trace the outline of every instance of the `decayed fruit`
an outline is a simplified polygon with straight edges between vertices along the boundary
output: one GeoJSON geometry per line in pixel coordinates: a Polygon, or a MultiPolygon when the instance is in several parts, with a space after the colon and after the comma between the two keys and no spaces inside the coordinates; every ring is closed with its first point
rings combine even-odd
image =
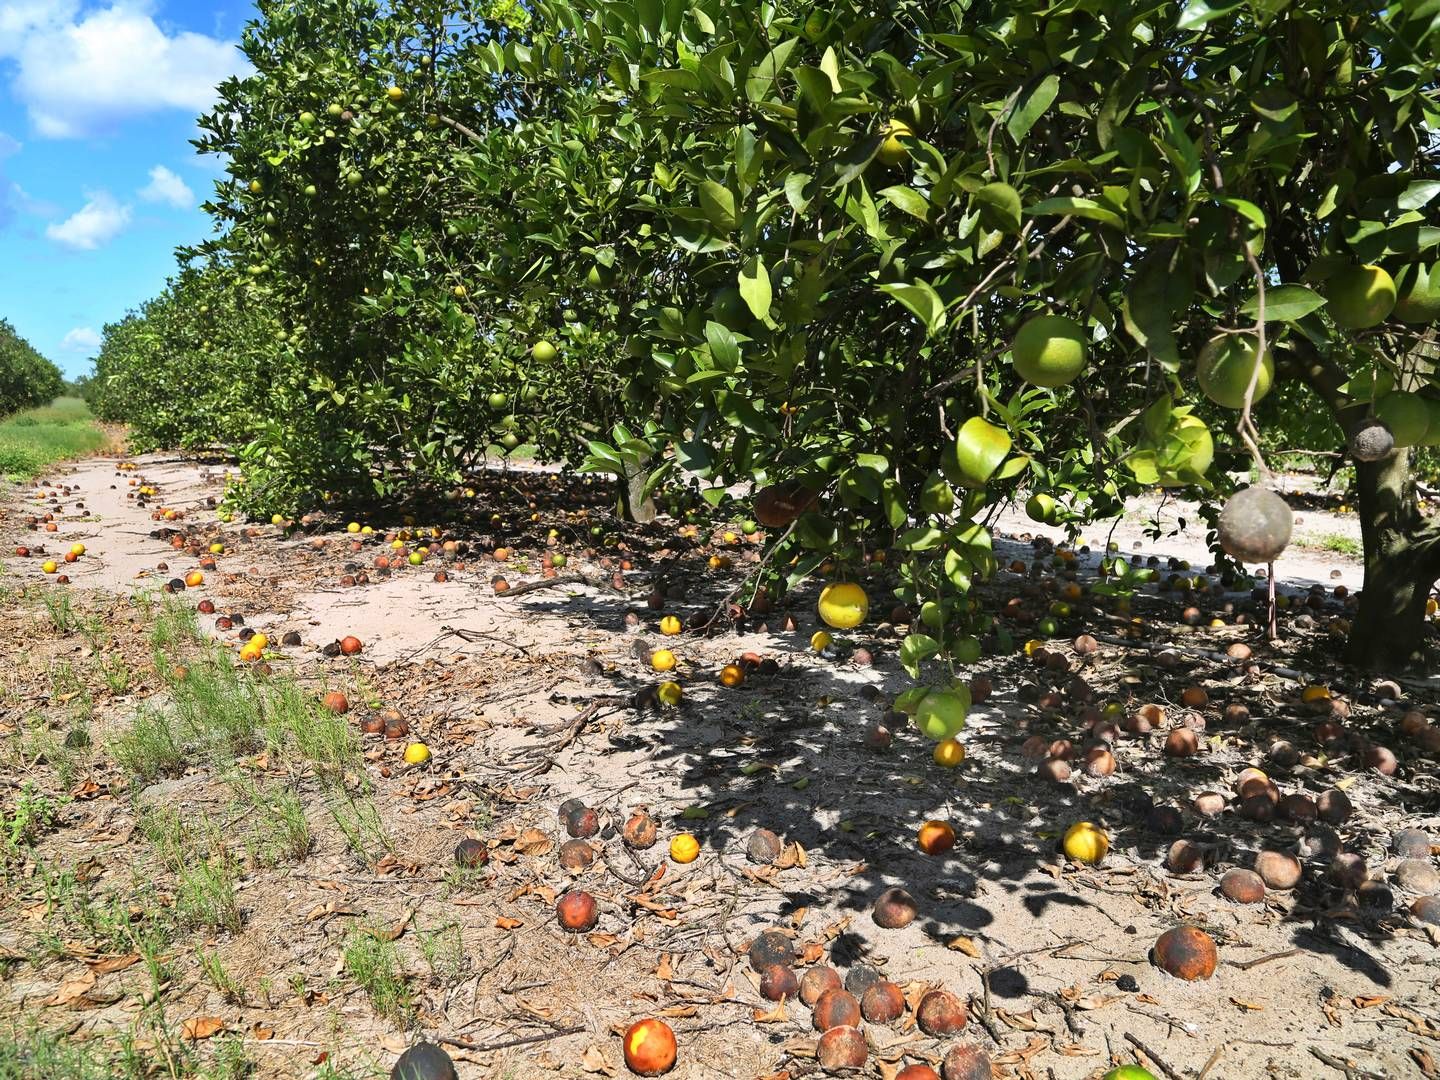
{"type": "Polygon", "coordinates": [[[812,1022],[815,1029],[823,1032],[836,1027],[849,1026],[854,1027],[860,1025],[861,1017],[859,1003],[855,996],[844,988],[828,990],[819,997],[812,1009],[812,1022]]]}
{"type": "Polygon", "coordinates": [[[1195,927],[1186,925],[1173,928],[1160,935],[1153,948],[1153,960],[1158,967],[1175,977],[1189,981],[1207,979],[1213,975],[1218,959],[1215,943],[1209,935],[1195,927]]]}
{"type": "Polygon", "coordinates": [[[347,697],[342,693],[335,690],[326,694],[322,700],[323,707],[332,713],[341,714],[348,712],[350,707],[347,697]]]}
{"type": "Polygon", "coordinates": [[[771,929],[763,932],[750,942],[747,953],[753,971],[762,972],[773,965],[792,967],[796,958],[793,943],[787,935],[780,931],[771,929]]]}
{"type": "Polygon", "coordinates": [[[912,1063],[899,1071],[895,1076],[894,1080],[941,1080],[940,1075],[928,1065],[921,1063],[912,1063]]]}
{"type": "Polygon", "coordinates": [[[1212,338],[1202,349],[1197,359],[1196,373],[1197,381],[1203,393],[1219,405],[1232,409],[1242,409],[1252,378],[1257,380],[1251,403],[1257,403],[1270,391],[1274,378],[1274,361],[1268,349],[1258,364],[1260,373],[1256,376],[1258,341],[1251,335],[1221,334],[1212,338]]]}
{"type": "Polygon", "coordinates": [[[571,890],[560,897],[556,907],[558,921],[565,930],[572,932],[587,932],[597,924],[599,912],[597,903],[592,895],[582,890],[571,890]]]}
{"type": "Polygon", "coordinates": [[[395,1063],[390,1073],[390,1080],[457,1080],[457,1073],[452,1060],[444,1050],[432,1043],[420,1042],[406,1050],[395,1063]]]}
{"type": "Polygon", "coordinates": [[[1284,852],[1269,850],[1263,850],[1256,857],[1254,867],[1256,872],[1266,886],[1273,889],[1286,890],[1294,888],[1300,881],[1302,874],[1302,864],[1294,855],[1284,852]]]}
{"type": "Polygon", "coordinates": [[[899,1018],[905,1011],[905,998],[899,987],[887,980],[880,980],[866,989],[860,999],[862,1016],[868,1022],[880,1024],[888,1024],[899,1018]]]}
{"type": "Polygon", "coordinates": [[[589,843],[582,839],[571,839],[562,844],[558,852],[557,859],[560,866],[568,871],[577,872],[585,870],[593,864],[595,852],[589,843]]]}
{"type": "Polygon", "coordinates": [[[1219,887],[1222,895],[1234,902],[1244,904],[1260,903],[1265,897],[1265,885],[1259,874],[1253,871],[1239,868],[1230,869],[1222,878],[1219,887]]]}
{"type": "Polygon", "coordinates": [[[635,810],[622,827],[622,838],[629,847],[640,850],[648,849],[657,841],[657,829],[653,820],[644,810],[635,810]]]}
{"type": "Polygon", "coordinates": [[[898,887],[892,887],[885,890],[875,903],[872,913],[873,919],[878,926],[887,929],[898,929],[908,925],[917,915],[918,909],[913,897],[903,889],[898,887]]]}
{"type": "Polygon", "coordinates": [[[1289,544],[1293,527],[1293,513],[1283,499],[1272,489],[1256,486],[1237,492],[1226,501],[1217,524],[1218,538],[1222,548],[1230,555],[1244,562],[1267,563],[1278,557],[1289,544]]]}
{"type": "Polygon", "coordinates": [[[1105,831],[1091,822],[1081,821],[1073,824],[1067,829],[1062,842],[1063,849],[1068,857],[1087,864],[1098,864],[1108,852],[1109,838],[1105,831]]]}
{"type": "Polygon", "coordinates": [[[987,1051],[981,1046],[970,1043],[962,1043],[951,1047],[942,1061],[942,1080],[990,1080],[992,1073],[991,1060],[987,1051]]]}
{"type": "Polygon", "coordinates": [[[762,865],[772,864],[779,856],[783,846],[779,836],[769,829],[757,828],[749,837],[746,848],[747,856],[750,861],[762,865]]]}
{"type": "Polygon", "coordinates": [[[865,1038],[857,1026],[846,1026],[831,1027],[821,1036],[816,1050],[817,1060],[823,1069],[831,1073],[850,1072],[865,1065],[868,1057],[868,1049],[865,1038]]]}
{"type": "Polygon", "coordinates": [[[812,1006],[827,991],[842,988],[840,976],[832,967],[822,965],[813,967],[806,971],[800,982],[799,995],[802,1001],[808,1006],[812,1006]]]}
{"type": "Polygon", "coordinates": [[[826,585],[821,591],[817,605],[818,614],[825,623],[835,629],[848,630],[862,623],[868,614],[869,606],[868,596],[860,585],[850,582],[836,582],[826,585]]]}
{"type": "Polygon", "coordinates": [[[1383,321],[1394,309],[1397,299],[1396,285],[1390,274],[1381,267],[1367,264],[1350,266],[1331,276],[1324,284],[1328,312],[1337,325],[1346,329],[1362,329],[1372,327],[1383,321]]]}
{"type": "Polygon", "coordinates": [[[1392,452],[1395,446],[1395,438],[1388,425],[1374,417],[1367,417],[1357,423],[1350,433],[1347,444],[1349,452],[1354,459],[1361,462],[1371,462],[1380,460],[1392,452]]]}
{"type": "Polygon", "coordinates": [[[754,507],[756,520],[765,527],[775,529],[788,528],[801,514],[815,506],[817,494],[797,481],[790,481],[764,487],[755,495],[754,507]]]}
{"type": "Polygon", "coordinates": [[[1033,385],[1045,387],[1059,387],[1069,384],[1082,373],[1086,364],[1088,339],[1083,326],[1075,320],[1064,316],[1040,315],[1027,320],[1016,334],[1011,349],[1015,370],[1020,377],[1033,385]]]}
{"type": "Polygon", "coordinates": [[[799,990],[799,980],[791,967],[784,964],[774,964],[764,969],[761,975],[759,991],[767,1000],[775,1001],[794,998],[799,990]]]}
{"type": "Polygon", "coordinates": [[[968,1021],[968,1013],[964,1002],[947,990],[937,989],[924,994],[916,1011],[916,1021],[921,1030],[930,1036],[941,1037],[955,1034],[964,1029],[968,1021]]]}
{"type": "Polygon", "coordinates": [[[472,868],[481,866],[488,862],[488,850],[482,842],[476,839],[467,837],[460,841],[455,850],[455,859],[457,864],[463,867],[472,868]]]}
{"type": "Polygon", "coordinates": [[[345,655],[355,655],[361,652],[363,648],[362,642],[357,638],[353,636],[346,636],[340,640],[340,652],[345,655]]]}
{"type": "Polygon", "coordinates": [[[630,1070],[640,1076],[658,1076],[667,1072],[674,1066],[677,1056],[677,1045],[673,1030],[660,1019],[650,1018],[635,1023],[626,1030],[623,1041],[625,1063],[630,1070]]]}

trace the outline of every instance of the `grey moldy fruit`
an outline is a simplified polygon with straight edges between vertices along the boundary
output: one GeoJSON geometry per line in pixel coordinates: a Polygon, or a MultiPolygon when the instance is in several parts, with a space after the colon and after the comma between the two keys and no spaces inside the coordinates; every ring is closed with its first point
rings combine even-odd
{"type": "Polygon", "coordinates": [[[1362,462],[1372,462],[1382,459],[1393,450],[1395,445],[1393,433],[1387,424],[1377,418],[1371,417],[1359,422],[1351,432],[1348,441],[1348,449],[1355,460],[1362,462]]]}
{"type": "Polygon", "coordinates": [[[442,1048],[426,1042],[420,1042],[405,1051],[397,1060],[390,1073],[390,1080],[457,1080],[457,1073],[451,1058],[442,1048]]]}
{"type": "Polygon", "coordinates": [[[1289,544],[1293,527],[1293,514],[1283,499],[1271,489],[1263,487],[1251,487],[1235,493],[1227,500],[1220,514],[1217,527],[1218,539],[1224,551],[1243,562],[1266,563],[1273,561],[1289,544]]]}

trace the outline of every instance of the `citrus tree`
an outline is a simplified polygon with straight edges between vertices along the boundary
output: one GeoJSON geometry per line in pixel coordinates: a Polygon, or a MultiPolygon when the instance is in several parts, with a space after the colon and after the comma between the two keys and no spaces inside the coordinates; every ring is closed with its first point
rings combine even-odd
{"type": "Polygon", "coordinates": [[[881,546],[899,553],[897,596],[922,616],[901,655],[912,669],[933,654],[968,659],[989,622],[967,594],[993,567],[987,515],[1018,495],[1038,520],[1081,523],[1117,516],[1128,496],[1160,486],[1204,495],[1220,554],[1265,561],[1288,539],[1289,516],[1255,495],[1217,517],[1239,467],[1264,486],[1275,431],[1354,460],[1365,537],[1366,585],[1352,634],[1351,659],[1375,668],[1417,655],[1429,589],[1440,572],[1440,530],[1421,516],[1411,479],[1411,454],[1440,438],[1432,338],[1440,300],[1434,3],[1270,2],[867,4],[554,0],[519,5],[441,0],[264,0],[242,43],[255,74],[226,83],[198,146],[230,169],[211,204],[219,234],[201,252],[234,269],[226,283],[275,318],[264,423],[245,450],[252,510],[330,489],[390,494],[416,484],[452,484],[492,446],[535,441],[545,456],[621,475],[632,513],[667,480],[697,476],[715,504],[735,482],[760,488],[752,513],[774,531],[783,588],[829,563],[843,579],[881,546]]]}
{"type": "MultiPolygon", "coordinates": [[[[652,311],[644,373],[656,385],[675,375],[688,404],[663,431],[680,460],[715,480],[795,478],[827,499],[795,522],[799,540],[824,557],[850,555],[867,531],[892,528],[900,549],[940,556],[907,563],[908,599],[934,598],[937,629],[954,627],[943,606],[991,562],[978,516],[1021,484],[1041,493],[1035,515],[1113,516],[1127,492],[1160,484],[1223,494],[1229,479],[1211,466],[1217,443],[1251,450],[1260,480],[1267,476],[1255,429],[1268,393],[1286,384],[1289,407],[1325,415],[1338,442],[1370,418],[1378,435],[1356,452],[1368,582],[1352,634],[1351,658],[1371,668],[1412,656],[1421,642],[1426,595],[1440,568],[1439,532],[1419,515],[1408,467],[1410,448],[1440,438],[1430,381],[1437,210],[1434,14],[1425,4],[1390,5],[1377,19],[1367,4],[989,4],[983,13],[930,4],[834,5],[821,12],[746,4],[638,4],[631,15],[602,4],[536,5],[569,57],[593,42],[597,108],[622,111],[629,127],[663,132],[648,274],[680,268],[689,304],[652,311]]],[[[955,643],[932,632],[910,648],[919,655],[955,643]]],[[[1253,555],[1279,536],[1242,538],[1231,549],[1253,555]]]]}
{"type": "Polygon", "coordinates": [[[8,321],[0,318],[0,416],[21,409],[47,404],[63,392],[64,380],[58,368],[45,358],[17,333],[8,321]]]}
{"type": "Polygon", "coordinates": [[[206,449],[242,444],[262,429],[275,406],[269,388],[286,373],[276,365],[283,359],[275,347],[276,325],[269,313],[253,298],[229,288],[229,272],[218,267],[184,266],[161,295],[106,328],[86,395],[98,417],[129,423],[131,443],[140,451],[163,447],[206,449]]]}

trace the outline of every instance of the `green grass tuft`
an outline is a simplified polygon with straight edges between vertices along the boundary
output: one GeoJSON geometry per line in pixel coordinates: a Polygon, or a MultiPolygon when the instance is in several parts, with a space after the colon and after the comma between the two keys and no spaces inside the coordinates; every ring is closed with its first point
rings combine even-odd
{"type": "Polygon", "coordinates": [[[96,424],[88,407],[80,398],[60,398],[50,406],[20,412],[0,422],[0,474],[18,483],[31,480],[55,462],[97,452],[105,447],[109,441],[106,435],[96,424]]]}

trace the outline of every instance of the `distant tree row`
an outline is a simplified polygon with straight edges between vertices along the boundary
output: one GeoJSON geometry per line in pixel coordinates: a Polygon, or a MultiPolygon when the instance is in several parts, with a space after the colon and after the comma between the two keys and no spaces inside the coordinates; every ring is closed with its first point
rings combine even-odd
{"type": "Polygon", "coordinates": [[[49,403],[63,392],[65,387],[63,376],[57,367],[45,358],[17,333],[8,321],[0,318],[0,415],[49,403]]]}

